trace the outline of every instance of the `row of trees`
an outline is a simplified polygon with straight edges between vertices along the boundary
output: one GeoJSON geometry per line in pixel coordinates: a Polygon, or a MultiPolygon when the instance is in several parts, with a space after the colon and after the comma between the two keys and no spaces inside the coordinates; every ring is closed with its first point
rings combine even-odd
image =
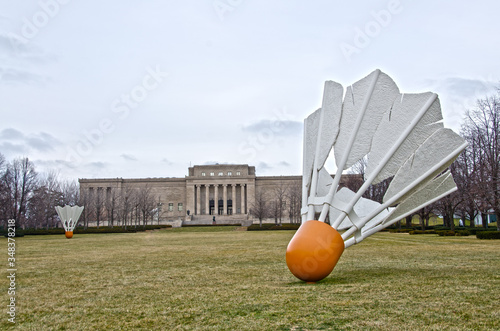
{"type": "Polygon", "coordinates": [[[16,227],[29,228],[50,228],[60,226],[55,207],[67,205],[81,205],[85,207],[80,219],[80,223],[87,227],[91,222],[98,227],[103,224],[111,226],[130,226],[147,225],[149,221],[153,221],[154,217],[158,218],[160,211],[156,196],[152,194],[151,187],[143,187],[134,189],[125,187],[121,190],[84,190],[80,196],[80,187],[76,181],[61,180],[56,172],[38,173],[35,169],[35,165],[27,157],[15,159],[9,162],[0,153],[0,214],[1,226],[5,227],[8,219],[16,219],[16,227]]]}
{"type": "Polygon", "coordinates": [[[497,95],[478,100],[475,108],[467,111],[465,120],[462,126],[461,134],[467,141],[469,145],[452,166],[451,169],[459,190],[448,199],[441,202],[444,207],[457,212],[464,219],[473,219],[480,213],[483,223],[486,227],[486,214],[491,213],[496,214],[497,227],[500,231],[500,96],[497,95]]]}
{"type": "Polygon", "coordinates": [[[160,220],[161,206],[157,198],[153,193],[151,187],[147,186],[136,188],[126,186],[120,189],[109,188],[105,190],[101,188],[82,190],[80,202],[85,208],[81,218],[82,224],[86,227],[91,223],[98,227],[102,225],[113,226],[121,226],[125,228],[128,226],[147,226],[149,222],[153,223],[154,219],[160,220]]]}
{"type": "Polygon", "coordinates": [[[271,218],[274,219],[276,225],[281,225],[282,221],[287,218],[290,223],[300,223],[301,217],[300,211],[302,202],[301,183],[297,182],[288,185],[281,181],[270,190],[261,189],[256,192],[255,199],[250,207],[249,212],[252,216],[258,219],[261,225],[263,220],[271,218]]]}
{"type": "Polygon", "coordinates": [[[16,219],[16,227],[43,227],[48,228],[56,226],[58,220],[55,206],[68,204],[73,205],[77,204],[79,200],[79,189],[77,183],[73,181],[63,181],[59,179],[56,172],[51,172],[44,174],[40,174],[36,172],[34,164],[27,158],[20,158],[7,162],[4,156],[0,153],[0,219],[4,222],[1,226],[5,226],[8,219],[16,219]]]}

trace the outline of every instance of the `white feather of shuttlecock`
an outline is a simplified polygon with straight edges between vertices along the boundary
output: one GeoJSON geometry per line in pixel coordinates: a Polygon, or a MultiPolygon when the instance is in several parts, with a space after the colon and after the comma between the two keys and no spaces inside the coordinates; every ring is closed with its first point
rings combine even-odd
{"type": "Polygon", "coordinates": [[[79,218],[84,208],[83,206],[73,206],[65,205],[64,207],[58,206],[55,207],[57,214],[58,214],[62,224],[65,231],[73,231],[77,224],[79,218]]]}
{"type": "Polygon", "coordinates": [[[323,221],[328,217],[333,227],[338,230],[346,230],[342,235],[347,247],[386,227],[453,192],[456,186],[449,171],[445,171],[467,145],[463,139],[451,130],[443,127],[439,99],[436,93],[401,94],[393,80],[379,69],[348,87],[344,97],[343,88],[340,84],[330,81],[325,82],[322,106],[304,120],[304,140],[302,222],[314,219],[319,214],[318,220],[323,221]],[[368,159],[363,186],[356,192],[339,187],[342,172],[363,158],[368,159]],[[382,204],[362,197],[367,188],[393,176],[382,204]],[[325,168],[325,164],[333,149],[337,170],[333,178],[325,168]]]}

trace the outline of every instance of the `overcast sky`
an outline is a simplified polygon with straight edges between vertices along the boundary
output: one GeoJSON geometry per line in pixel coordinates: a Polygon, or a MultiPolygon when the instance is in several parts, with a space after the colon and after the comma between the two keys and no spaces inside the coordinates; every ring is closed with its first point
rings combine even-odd
{"type": "Polygon", "coordinates": [[[493,93],[500,80],[500,34],[500,1],[407,1],[291,1],[237,0],[131,1],[60,0],[20,1],[0,0],[0,152],[9,160],[27,155],[41,172],[56,168],[63,178],[142,177],[184,177],[189,166],[213,163],[246,163],[256,166],[257,175],[301,174],[302,142],[302,124],[305,117],[321,106],[324,80],[333,80],[348,86],[378,68],[393,78],[403,93],[432,91],[439,94],[447,127],[459,130],[465,109],[472,107],[478,97],[493,93]]]}

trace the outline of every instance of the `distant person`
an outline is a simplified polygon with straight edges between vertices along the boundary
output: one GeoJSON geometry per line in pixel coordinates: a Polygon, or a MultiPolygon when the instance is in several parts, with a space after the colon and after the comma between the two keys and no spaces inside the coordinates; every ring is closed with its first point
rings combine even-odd
{"type": "Polygon", "coordinates": [[[213,218],[213,225],[216,225],[216,219],[214,215],[213,218]]]}

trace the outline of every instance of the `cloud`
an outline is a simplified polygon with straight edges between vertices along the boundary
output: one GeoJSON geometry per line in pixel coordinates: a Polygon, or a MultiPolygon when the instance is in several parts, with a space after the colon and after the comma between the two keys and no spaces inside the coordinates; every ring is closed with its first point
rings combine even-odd
{"type": "Polygon", "coordinates": [[[285,161],[280,161],[278,165],[280,166],[289,167],[291,166],[291,164],[285,161]]]}
{"type": "Polygon", "coordinates": [[[38,85],[44,85],[51,80],[46,76],[35,73],[17,69],[11,68],[0,67],[0,82],[9,83],[22,83],[38,85]]]}
{"type": "Polygon", "coordinates": [[[448,77],[440,80],[434,79],[426,81],[432,88],[440,93],[440,97],[447,97],[456,104],[461,104],[467,107],[471,105],[475,104],[476,100],[495,94],[500,83],[491,77],[482,77],[477,79],[473,79],[457,77],[448,77]]]}
{"type": "Polygon", "coordinates": [[[161,161],[161,162],[166,164],[170,166],[170,165],[174,165],[172,164],[174,163],[169,160],[165,158],[164,157],[161,161]]]}
{"type": "Polygon", "coordinates": [[[105,162],[91,162],[87,164],[90,168],[97,169],[97,170],[104,169],[108,166],[107,165],[105,162]]]}
{"type": "Polygon", "coordinates": [[[44,152],[52,150],[54,150],[54,147],[60,144],[60,141],[56,139],[56,138],[49,134],[44,132],[41,132],[41,133],[30,135],[26,140],[29,146],[30,146],[36,150],[44,152]]]}
{"type": "Polygon", "coordinates": [[[24,134],[20,131],[12,128],[8,128],[6,129],[5,129],[0,132],[0,139],[11,140],[24,139],[24,134]]]}
{"type": "Polygon", "coordinates": [[[10,32],[0,31],[0,55],[4,54],[7,58],[12,59],[13,57],[18,60],[22,60],[31,62],[36,63],[41,63],[52,62],[57,58],[53,55],[48,53],[32,41],[28,41],[22,37],[10,32]]]}
{"type": "Polygon", "coordinates": [[[121,157],[126,161],[135,161],[139,160],[134,156],[129,154],[121,154],[120,157],[121,157]]]}
{"type": "Polygon", "coordinates": [[[289,120],[277,120],[279,119],[271,120],[265,119],[249,125],[243,126],[243,131],[254,133],[264,132],[269,131],[277,135],[295,135],[302,132],[302,122],[289,120]]]}
{"type": "Polygon", "coordinates": [[[463,118],[463,114],[466,109],[474,108],[477,104],[477,100],[483,99],[488,96],[496,95],[499,82],[491,76],[485,77],[471,78],[453,77],[445,77],[441,79],[432,79],[426,81],[431,90],[439,94],[445,122],[447,126],[459,132],[463,118]]]}
{"type": "Polygon", "coordinates": [[[0,83],[10,84],[17,83],[43,85],[51,80],[48,76],[38,73],[39,68],[36,68],[41,64],[52,62],[57,58],[53,55],[48,53],[32,41],[29,41],[11,32],[0,31],[0,83]]]}
{"type": "Polygon", "coordinates": [[[258,169],[260,171],[266,172],[265,171],[273,169],[273,168],[274,167],[269,164],[265,162],[261,162],[257,165],[256,169],[258,169]]]}
{"type": "Polygon", "coordinates": [[[61,144],[59,140],[53,136],[45,132],[33,133],[27,135],[16,129],[10,127],[0,131],[0,141],[3,141],[1,145],[2,150],[5,150],[16,153],[25,153],[31,150],[43,152],[51,151],[61,144]]]}
{"type": "Polygon", "coordinates": [[[27,149],[25,145],[21,144],[14,144],[10,142],[3,142],[1,143],[0,144],[0,152],[3,154],[15,154],[13,155],[25,154],[27,153],[27,149]]]}
{"type": "Polygon", "coordinates": [[[499,84],[487,80],[473,79],[468,79],[455,77],[451,77],[444,80],[441,84],[446,88],[453,94],[457,96],[464,97],[474,97],[479,94],[483,94],[488,93],[495,90],[495,85],[499,84]]]}

